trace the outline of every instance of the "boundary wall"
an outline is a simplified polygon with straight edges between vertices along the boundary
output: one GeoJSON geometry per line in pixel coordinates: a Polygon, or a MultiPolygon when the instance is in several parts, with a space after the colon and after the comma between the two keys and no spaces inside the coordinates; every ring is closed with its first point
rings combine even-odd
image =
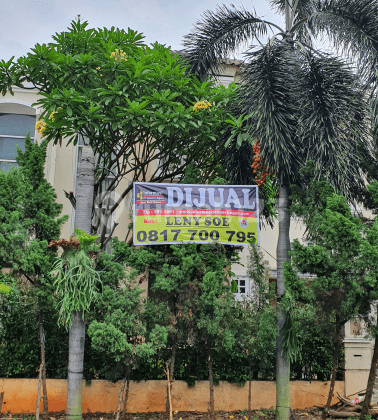
{"type": "MultiPolygon", "coordinates": [[[[36,409],[38,379],[8,379],[0,378],[0,392],[4,392],[4,399],[1,412],[22,413],[34,413],[36,409]]],[[[162,380],[150,381],[130,382],[128,405],[128,412],[164,412],[166,405],[166,381],[162,380]]],[[[83,413],[92,412],[115,412],[117,408],[121,382],[113,383],[103,380],[93,380],[90,385],[82,384],[82,407],[83,413]]],[[[172,403],[174,411],[188,411],[207,412],[209,407],[209,386],[208,381],[197,381],[195,386],[189,387],[184,381],[174,381],[172,389],[172,403]]],[[[290,381],[290,397],[292,409],[304,409],[319,405],[325,405],[331,381],[290,381]]],[[[231,411],[246,410],[248,403],[248,383],[243,387],[225,382],[221,382],[214,387],[215,405],[215,411],[231,411]]],[[[252,409],[269,408],[275,408],[276,397],[275,381],[252,381],[252,409]]],[[[66,407],[67,391],[67,385],[66,380],[56,379],[47,379],[47,387],[49,411],[64,411],[66,407]]],[[[335,385],[335,391],[344,396],[344,381],[337,381],[335,385]]],[[[333,398],[333,403],[338,402],[337,398],[333,398]]]]}

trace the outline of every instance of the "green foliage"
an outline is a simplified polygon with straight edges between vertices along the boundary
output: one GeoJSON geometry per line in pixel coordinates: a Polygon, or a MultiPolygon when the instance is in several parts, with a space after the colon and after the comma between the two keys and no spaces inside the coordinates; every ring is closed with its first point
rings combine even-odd
{"type": "Polygon", "coordinates": [[[272,370],[275,353],[277,331],[275,309],[269,302],[273,297],[274,291],[269,287],[268,264],[263,258],[263,254],[260,248],[256,245],[251,244],[249,248],[248,268],[247,271],[249,277],[253,282],[250,299],[237,302],[233,305],[233,320],[235,335],[235,344],[232,352],[238,354],[238,359],[245,360],[246,368],[244,371],[244,381],[242,381],[243,376],[241,374],[238,380],[239,383],[245,382],[249,378],[258,378],[259,374],[275,376],[272,370]]]}
{"type": "MultiPolygon", "coordinates": [[[[137,367],[141,360],[150,359],[167,343],[167,329],[163,326],[154,323],[154,317],[150,318],[159,308],[152,304],[146,305],[141,296],[142,290],[131,280],[136,274],[132,272],[128,276],[125,267],[115,260],[123,257],[127,262],[130,255],[128,247],[114,239],[113,248],[116,258],[105,266],[105,270],[99,272],[102,277],[107,277],[106,271],[115,273],[112,265],[118,272],[120,286],[114,289],[114,282],[104,286],[102,298],[94,304],[90,317],[91,321],[88,328],[88,335],[91,339],[91,347],[100,354],[106,354],[107,364],[112,364],[112,368],[104,372],[106,378],[114,381],[125,376],[130,377],[130,370],[137,367]]],[[[99,264],[103,265],[104,261],[99,264]]]]}
{"type": "MultiPolygon", "coordinates": [[[[344,198],[336,194],[327,181],[315,178],[314,167],[310,165],[303,170],[304,181],[302,189],[293,188],[293,203],[292,210],[298,215],[302,216],[307,226],[307,245],[302,245],[296,240],[293,244],[291,254],[291,262],[284,264],[285,282],[287,289],[283,305],[293,308],[293,319],[297,316],[308,319],[306,325],[312,318],[313,322],[312,327],[307,327],[305,332],[293,327],[308,343],[311,338],[307,335],[310,330],[315,337],[328,331],[329,341],[323,341],[316,356],[317,362],[312,365],[320,377],[327,377],[327,370],[317,367],[321,358],[326,359],[322,354],[334,346],[341,340],[341,331],[344,324],[356,316],[368,316],[371,303],[377,299],[378,264],[378,225],[376,221],[370,226],[362,224],[360,219],[353,215],[349,206],[344,198]],[[301,278],[298,273],[308,273],[312,278],[301,278]]],[[[304,360],[304,367],[309,361],[304,360]]]]}
{"type": "MultiPolygon", "coordinates": [[[[218,140],[226,126],[225,120],[229,111],[229,104],[237,88],[233,83],[227,88],[208,82],[201,83],[187,73],[187,68],[179,57],[168,48],[157,43],[149,46],[143,43],[143,35],[131,30],[89,28],[87,22],[73,21],[67,31],[55,34],[50,44],[37,44],[28,55],[8,62],[0,61],[0,89],[4,95],[7,91],[12,92],[12,85],[23,88],[23,82],[31,81],[39,91],[38,103],[43,110],[41,118],[45,124],[42,128],[43,136],[56,144],[64,137],[76,144],[81,135],[100,158],[96,169],[95,196],[101,202],[109,196],[103,190],[103,182],[111,172],[118,181],[126,176],[132,181],[160,181],[183,177],[185,166],[193,162],[200,168],[202,181],[207,181],[219,168],[219,161],[222,145],[218,140]],[[194,110],[194,104],[208,100],[209,109],[194,110]],[[155,164],[156,170],[150,170],[155,164]],[[142,153],[145,159],[139,158],[142,153]]],[[[106,226],[100,226],[98,234],[103,242],[106,226]]],[[[107,216],[113,212],[119,203],[114,203],[107,216]]],[[[116,193],[126,194],[132,186],[116,193]]],[[[114,190],[117,182],[109,189],[114,190]]]]}
{"type": "Polygon", "coordinates": [[[84,319],[85,313],[89,311],[91,303],[98,298],[98,289],[100,281],[99,275],[93,266],[93,261],[85,250],[80,250],[68,259],[60,257],[54,267],[53,272],[57,271],[58,275],[55,281],[57,293],[60,298],[59,304],[60,310],[60,321],[67,324],[69,326],[74,312],[81,311],[84,319]]]}
{"type": "Polygon", "coordinates": [[[361,224],[361,220],[353,215],[345,199],[334,193],[331,187],[324,180],[316,181],[313,177],[304,191],[294,190],[293,200],[294,204],[293,208],[299,215],[306,214],[305,221],[307,225],[309,245],[304,246],[295,240],[292,249],[292,264],[285,265],[285,273],[288,290],[288,298],[319,305],[325,313],[332,314],[335,310],[341,323],[344,323],[352,317],[369,311],[369,302],[377,298],[376,283],[378,279],[377,262],[377,250],[378,242],[376,221],[371,227],[361,224]],[[296,271],[316,275],[310,282],[305,279],[299,279],[296,271]],[[307,282],[312,287],[306,287],[307,282]]]}
{"type": "Polygon", "coordinates": [[[283,327],[282,346],[282,351],[285,356],[291,363],[297,361],[301,354],[301,344],[297,336],[294,326],[293,316],[291,311],[286,312],[286,317],[285,322],[283,327]]]}
{"type": "Polygon", "coordinates": [[[0,284],[0,294],[8,294],[10,291],[10,287],[8,285],[1,283],[0,284]]]}
{"type": "Polygon", "coordinates": [[[80,244],[79,248],[77,249],[70,245],[61,256],[57,258],[51,274],[58,272],[54,283],[56,287],[56,292],[59,298],[59,308],[60,316],[59,321],[69,327],[77,311],[82,312],[83,319],[90,308],[92,303],[99,298],[99,287],[101,283],[101,279],[99,274],[95,267],[90,254],[95,249],[99,248],[94,245],[98,236],[91,236],[76,228],[75,233],[78,237],[80,244]]]}
{"type": "MultiPolygon", "coordinates": [[[[230,347],[214,346],[212,356],[215,382],[221,380],[242,384],[248,380],[250,363],[252,379],[275,379],[275,343],[274,339],[276,332],[274,308],[267,306],[265,311],[256,318],[255,306],[251,305],[251,311],[234,308],[239,317],[234,314],[230,320],[231,327],[236,335],[234,344],[230,347]],[[247,354],[245,346],[253,350],[252,354],[247,354]],[[247,325],[247,331],[242,330],[243,325],[247,325]]],[[[11,287],[10,293],[2,296],[2,309],[0,316],[0,377],[36,377],[39,364],[40,351],[38,343],[37,298],[35,289],[18,283],[17,287],[13,287],[13,280],[5,276],[1,281],[11,287]]],[[[115,287],[116,280],[107,283],[112,273],[117,273],[113,266],[118,266],[120,259],[109,264],[103,272],[99,268],[102,264],[98,258],[96,267],[99,271],[104,286],[103,297],[94,303],[85,318],[91,334],[97,329],[91,324],[99,326],[99,330],[106,331],[108,325],[114,325],[115,329],[122,332],[121,337],[133,338],[133,330],[148,334],[145,343],[155,340],[154,335],[148,332],[155,330],[158,340],[162,342],[160,333],[169,323],[170,311],[164,302],[158,305],[150,300],[140,304],[140,290],[131,284],[126,289],[115,287]],[[156,324],[161,325],[160,329],[156,329],[156,324]]],[[[329,378],[332,363],[330,350],[332,345],[329,330],[323,328],[316,315],[307,315],[308,311],[295,312],[297,333],[302,343],[301,361],[293,363],[293,377],[306,379],[329,378]]],[[[84,375],[87,380],[96,378],[116,381],[124,376],[126,367],[125,358],[129,353],[117,348],[118,344],[114,339],[115,334],[103,335],[103,341],[88,336],[85,343],[85,354],[84,375]]],[[[44,300],[43,308],[47,374],[48,378],[65,378],[67,373],[68,341],[68,333],[65,327],[58,324],[57,298],[51,293],[49,299],[44,300]]],[[[197,340],[197,344],[189,345],[185,342],[179,345],[176,352],[175,379],[187,381],[188,385],[194,385],[195,381],[208,379],[207,368],[207,349],[197,340]]],[[[145,356],[141,354],[133,359],[130,378],[135,380],[164,379],[164,362],[170,355],[170,343],[152,355],[145,356]]],[[[138,346],[138,342],[127,339],[129,344],[138,346]]],[[[124,271],[118,280],[123,283],[124,271]]],[[[109,257],[114,260],[116,256],[103,253],[109,257]]],[[[118,246],[114,243],[113,250],[118,246]]]]}
{"type": "Polygon", "coordinates": [[[31,142],[29,134],[25,140],[25,152],[18,151],[18,159],[19,169],[11,168],[9,172],[0,171],[0,267],[7,265],[34,280],[39,276],[50,272],[55,253],[52,249],[47,248],[48,243],[54,239],[58,239],[61,225],[67,220],[67,216],[59,217],[63,206],[55,202],[56,196],[54,189],[45,179],[43,169],[46,153],[46,141],[40,145],[31,142]]]}
{"type": "MultiPolygon", "coordinates": [[[[29,133],[25,140],[25,153],[18,149],[17,161],[20,168],[12,168],[6,173],[0,170],[0,268],[9,267],[13,270],[8,277],[17,280],[12,285],[8,295],[2,297],[1,330],[0,347],[3,374],[12,376],[17,375],[34,376],[39,358],[38,344],[37,309],[41,310],[45,326],[55,319],[52,309],[53,278],[50,274],[56,255],[56,249],[48,248],[48,243],[52,240],[58,239],[61,225],[67,220],[67,216],[59,217],[63,206],[57,203],[54,189],[45,179],[44,170],[47,142],[45,141],[40,145],[31,142],[29,133]],[[13,353],[8,354],[11,348],[13,353]]],[[[63,345],[59,340],[60,335],[51,324],[48,328],[52,335],[46,338],[46,352],[51,350],[59,355],[63,345]]],[[[64,362],[55,360],[47,354],[48,365],[47,369],[55,375],[62,375],[64,362]]],[[[9,288],[10,284],[1,287],[9,288]]]]}
{"type": "MultiPolygon", "coordinates": [[[[306,306],[299,306],[293,312],[295,333],[300,343],[300,357],[291,363],[291,374],[293,379],[300,379],[304,378],[310,380],[314,379],[321,380],[329,380],[332,372],[333,329],[330,320],[323,317],[313,308],[306,306]]],[[[340,374],[342,371],[343,357],[339,357],[338,364],[340,374]]]]}
{"type": "MultiPolygon", "coordinates": [[[[1,297],[0,326],[0,377],[24,377],[36,378],[40,361],[40,353],[38,331],[38,318],[37,314],[38,302],[38,289],[19,281],[15,282],[11,276],[5,276],[1,280],[10,287],[10,293],[1,297]]],[[[55,308],[55,298],[51,293],[48,299],[43,299],[42,309],[44,316],[44,323],[43,323],[45,338],[46,366],[47,376],[55,378],[66,378],[68,347],[68,334],[64,328],[60,328],[57,324],[58,314],[55,308]]]]}
{"type": "Polygon", "coordinates": [[[84,231],[79,229],[74,229],[74,233],[76,238],[79,239],[80,243],[80,249],[81,249],[87,252],[90,251],[95,251],[99,250],[100,246],[101,245],[95,246],[95,242],[97,241],[98,237],[99,236],[94,235],[90,235],[84,231]]]}

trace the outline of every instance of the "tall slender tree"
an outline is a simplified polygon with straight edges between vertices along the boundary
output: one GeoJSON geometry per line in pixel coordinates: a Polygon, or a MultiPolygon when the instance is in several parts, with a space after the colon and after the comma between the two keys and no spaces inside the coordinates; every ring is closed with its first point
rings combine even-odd
{"type": "MultiPolygon", "coordinates": [[[[35,288],[38,298],[37,302],[38,326],[41,354],[41,375],[43,391],[43,411],[47,414],[48,410],[46,376],[44,318],[44,312],[48,298],[51,293],[53,279],[50,274],[56,255],[56,250],[48,249],[47,245],[51,240],[58,239],[62,224],[67,220],[68,216],[59,217],[63,206],[57,203],[54,189],[46,180],[44,176],[44,166],[46,155],[47,142],[43,141],[40,145],[32,143],[29,132],[25,140],[25,149],[23,153],[19,148],[17,160],[19,168],[13,168],[8,172],[0,171],[0,242],[1,246],[0,259],[0,269],[6,265],[12,266],[12,276],[25,279],[35,288]]],[[[36,402],[39,411],[40,401],[36,402]]]]}
{"type": "MultiPolygon", "coordinates": [[[[242,83],[238,105],[238,113],[245,116],[244,127],[250,138],[260,139],[261,159],[268,171],[275,174],[278,190],[279,237],[277,247],[277,280],[278,324],[276,381],[277,385],[277,415],[279,420],[288,419],[290,415],[289,389],[290,363],[283,353],[283,327],[287,316],[279,304],[285,293],[283,278],[283,263],[289,260],[290,240],[289,185],[298,181],[298,170],[309,158],[314,161],[319,174],[327,177],[337,189],[352,198],[363,182],[360,160],[362,154],[371,156],[371,144],[369,140],[369,129],[370,102],[361,81],[369,85],[370,94],[374,96],[377,83],[376,72],[378,53],[378,1],[373,0],[270,0],[271,5],[284,17],[285,28],[258,17],[255,12],[222,5],[215,12],[207,11],[195,25],[191,33],[184,38],[184,45],[192,71],[200,78],[217,75],[220,65],[241,46],[258,41],[259,47],[255,49],[253,45],[248,46],[242,70],[242,83]],[[317,50],[313,43],[314,38],[326,34],[344,54],[349,54],[358,60],[359,78],[343,60],[317,50]]],[[[253,183],[252,179],[242,179],[240,183],[253,183]]],[[[248,136],[239,137],[239,143],[248,136]]]]}
{"type": "MultiPolygon", "coordinates": [[[[71,323],[69,330],[69,358],[67,384],[67,407],[66,412],[67,418],[77,419],[81,419],[82,412],[81,401],[81,385],[83,377],[84,359],[85,325],[81,311],[77,311],[75,316],[71,323]]],[[[84,146],[78,171],[76,198],[75,224],[75,229],[79,229],[91,235],[92,213],[93,197],[94,191],[95,169],[94,154],[91,146],[84,146]]]]}
{"type": "Polygon", "coordinates": [[[97,236],[90,236],[92,220],[92,211],[95,167],[93,149],[89,146],[84,146],[79,165],[76,194],[77,198],[75,218],[75,233],[78,239],[71,238],[69,242],[65,240],[51,242],[49,246],[63,246],[64,252],[57,262],[54,268],[58,272],[57,281],[57,291],[61,298],[60,305],[60,313],[62,321],[67,323],[69,327],[69,350],[67,388],[67,400],[66,415],[67,419],[78,420],[82,418],[81,392],[84,364],[84,354],[85,332],[84,312],[88,310],[90,305],[96,298],[100,280],[98,272],[93,268],[94,263],[91,258],[95,249],[93,243],[97,240],[97,236]]]}

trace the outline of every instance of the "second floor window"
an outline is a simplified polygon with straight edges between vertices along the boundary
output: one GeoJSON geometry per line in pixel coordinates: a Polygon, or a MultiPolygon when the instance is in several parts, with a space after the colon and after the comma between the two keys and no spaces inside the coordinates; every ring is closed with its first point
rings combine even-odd
{"type": "Polygon", "coordinates": [[[1,112],[0,113],[0,169],[8,170],[13,165],[17,165],[16,161],[17,153],[17,144],[23,152],[25,148],[25,138],[28,132],[30,132],[31,139],[34,140],[36,119],[35,115],[31,115],[1,112]]]}

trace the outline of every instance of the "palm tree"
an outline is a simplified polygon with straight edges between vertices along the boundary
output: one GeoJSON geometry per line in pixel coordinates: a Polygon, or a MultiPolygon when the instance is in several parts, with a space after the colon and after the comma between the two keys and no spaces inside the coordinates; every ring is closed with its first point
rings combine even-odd
{"type": "MultiPolygon", "coordinates": [[[[289,260],[290,240],[289,185],[299,181],[299,169],[309,160],[313,160],[318,172],[329,179],[337,189],[351,199],[355,196],[356,191],[364,185],[364,174],[359,160],[365,155],[372,159],[370,114],[371,104],[368,99],[375,99],[377,86],[378,40],[378,0],[270,0],[271,6],[284,16],[285,28],[260,18],[253,12],[223,5],[218,7],[215,12],[207,11],[184,41],[185,51],[194,74],[201,78],[208,76],[216,77],[219,65],[240,47],[255,41],[258,45],[247,48],[242,73],[242,79],[237,110],[242,115],[247,116],[247,128],[250,138],[260,139],[261,158],[276,178],[278,189],[278,201],[279,235],[277,247],[277,302],[281,300],[285,293],[283,270],[284,262],[289,260]],[[344,60],[322,52],[314,46],[314,39],[325,34],[343,55],[344,60]],[[352,58],[357,65],[353,68],[347,63],[346,58],[352,58]],[[269,38],[265,45],[261,40],[269,38]]],[[[277,394],[277,418],[281,420],[290,418],[289,382],[290,374],[290,362],[282,353],[283,328],[286,318],[286,312],[278,308],[278,325],[276,378],[277,394]]],[[[254,182],[250,179],[240,183],[254,182]]]]}

